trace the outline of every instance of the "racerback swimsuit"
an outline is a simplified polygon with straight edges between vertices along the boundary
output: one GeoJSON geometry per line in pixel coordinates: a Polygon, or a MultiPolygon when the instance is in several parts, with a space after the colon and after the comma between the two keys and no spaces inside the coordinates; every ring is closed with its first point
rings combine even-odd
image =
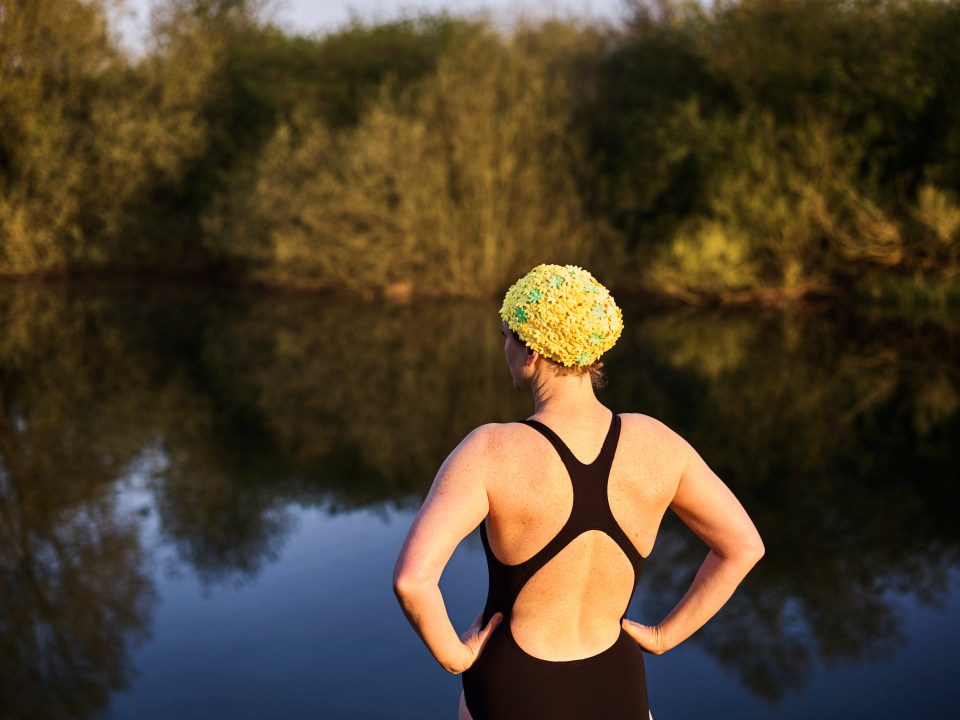
{"type": "Polygon", "coordinates": [[[504,619],[491,636],[476,662],[462,677],[466,704],[474,720],[648,720],[648,703],[642,649],[622,628],[614,645],[594,656],[568,661],[553,661],[537,658],[524,651],[512,636],[510,622],[513,605],[524,586],[534,575],[578,536],[593,529],[604,532],[620,547],[633,566],[635,587],[643,569],[644,559],[612,515],[607,494],[608,479],[620,434],[620,417],[614,414],[600,453],[590,465],[580,462],[557,435],[548,427],[534,420],[522,421],[546,437],[556,449],[568,472],[573,490],[573,503],[569,518],[554,538],[528,560],[516,565],[506,565],[495,557],[490,547],[485,523],[479,528],[488,565],[489,587],[483,619],[484,626],[496,612],[503,612],[504,619]]]}

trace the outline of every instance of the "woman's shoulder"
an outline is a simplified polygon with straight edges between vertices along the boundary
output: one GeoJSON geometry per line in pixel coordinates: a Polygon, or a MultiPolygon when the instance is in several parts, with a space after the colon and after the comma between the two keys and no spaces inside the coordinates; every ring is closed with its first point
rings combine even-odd
{"type": "Polygon", "coordinates": [[[655,452],[670,456],[684,455],[689,446],[680,435],[663,422],[654,417],[638,413],[621,413],[621,441],[628,445],[646,453],[655,452]]]}
{"type": "Polygon", "coordinates": [[[677,435],[674,431],[661,421],[651,416],[638,413],[620,413],[621,425],[626,432],[653,434],[652,435],[665,437],[672,437],[677,435]]]}
{"type": "Polygon", "coordinates": [[[487,443],[510,438],[516,435],[518,428],[526,427],[522,422],[507,422],[505,423],[486,423],[478,426],[471,431],[463,440],[478,443],[487,443]]]}
{"type": "Polygon", "coordinates": [[[475,428],[463,439],[457,449],[458,452],[477,456],[492,460],[513,452],[522,442],[524,424],[517,422],[509,422],[507,423],[486,423],[475,428]]]}

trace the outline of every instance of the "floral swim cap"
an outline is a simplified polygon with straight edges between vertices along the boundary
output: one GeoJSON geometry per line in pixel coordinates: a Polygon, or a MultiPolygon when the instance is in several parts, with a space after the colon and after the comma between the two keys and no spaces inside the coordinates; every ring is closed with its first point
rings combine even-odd
{"type": "Polygon", "coordinates": [[[542,355],[567,367],[591,365],[616,343],[622,331],[622,314],[608,290],[587,271],[572,265],[543,264],[536,267],[516,282],[506,293],[500,312],[501,317],[526,345],[542,355]]]}

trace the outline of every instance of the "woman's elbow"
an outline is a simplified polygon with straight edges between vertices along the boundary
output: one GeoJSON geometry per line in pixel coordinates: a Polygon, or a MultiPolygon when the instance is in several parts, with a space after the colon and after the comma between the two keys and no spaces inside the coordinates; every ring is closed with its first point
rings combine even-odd
{"type": "Polygon", "coordinates": [[[409,574],[402,572],[399,568],[394,572],[392,585],[395,596],[401,601],[415,593],[415,581],[409,574]]]}
{"type": "Polygon", "coordinates": [[[406,587],[403,579],[395,574],[392,583],[393,591],[396,597],[400,600],[402,600],[406,591],[406,587]]]}
{"type": "Polygon", "coordinates": [[[765,546],[759,534],[755,532],[743,545],[741,552],[744,557],[745,561],[749,562],[751,568],[765,555],[765,546]]]}
{"type": "Polygon", "coordinates": [[[394,572],[393,581],[393,591],[397,598],[402,602],[407,599],[413,598],[422,594],[425,588],[429,587],[430,583],[429,579],[421,577],[411,572],[399,568],[394,572]]]}
{"type": "Polygon", "coordinates": [[[442,662],[440,663],[444,670],[451,674],[456,675],[462,674],[467,668],[462,662],[454,662],[442,662]]]}
{"type": "Polygon", "coordinates": [[[748,572],[763,556],[765,552],[765,547],[758,533],[743,534],[735,540],[731,538],[723,547],[715,547],[714,551],[726,560],[744,568],[744,572],[748,572]]]}

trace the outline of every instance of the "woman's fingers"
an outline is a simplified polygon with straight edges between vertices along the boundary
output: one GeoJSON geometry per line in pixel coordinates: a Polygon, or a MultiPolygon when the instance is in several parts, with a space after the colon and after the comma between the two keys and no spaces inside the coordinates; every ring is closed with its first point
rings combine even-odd
{"type": "Polygon", "coordinates": [[[632,639],[642,646],[642,635],[640,629],[636,626],[639,624],[624,618],[621,623],[622,627],[632,639]]]}
{"type": "Polygon", "coordinates": [[[485,638],[498,626],[503,619],[503,614],[499,612],[494,614],[488,622],[486,627],[482,626],[482,613],[478,615],[466,631],[461,635],[461,640],[466,643],[473,638],[485,638]]]}
{"type": "Polygon", "coordinates": [[[622,622],[622,627],[640,646],[644,650],[652,654],[662,654],[666,649],[663,645],[662,637],[658,626],[651,627],[625,619],[622,622]]]}
{"type": "MultiPolygon", "coordinates": [[[[492,632],[501,622],[502,622],[504,615],[497,611],[491,618],[486,627],[481,630],[479,634],[481,639],[481,646],[484,645],[492,632]]],[[[478,621],[482,621],[482,617],[478,617],[478,621]]]]}
{"type": "MultiPolygon", "coordinates": [[[[477,644],[475,650],[475,657],[479,655],[482,651],[496,627],[503,621],[503,614],[498,612],[493,615],[485,627],[481,629],[477,635],[477,644]]],[[[478,617],[478,624],[483,620],[478,617]]]]}
{"type": "Polygon", "coordinates": [[[498,612],[493,615],[485,627],[482,626],[482,612],[473,622],[461,637],[461,640],[468,649],[472,655],[471,664],[482,651],[493,631],[503,621],[503,614],[498,612]]]}
{"type": "Polygon", "coordinates": [[[482,612],[474,620],[461,636],[461,641],[468,644],[474,637],[478,636],[482,628],[482,612]]]}

